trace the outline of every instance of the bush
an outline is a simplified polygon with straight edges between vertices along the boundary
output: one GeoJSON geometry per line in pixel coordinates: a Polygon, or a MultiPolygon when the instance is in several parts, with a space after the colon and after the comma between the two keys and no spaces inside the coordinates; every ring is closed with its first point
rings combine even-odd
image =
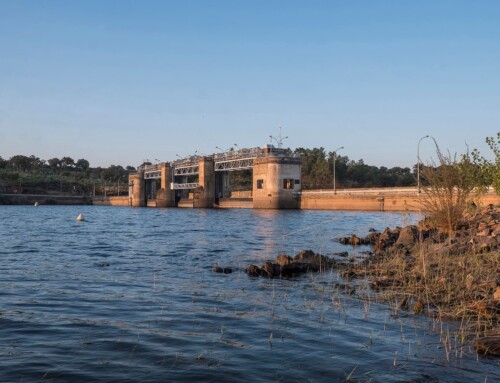
{"type": "Polygon", "coordinates": [[[429,220],[439,229],[450,234],[454,231],[460,222],[476,214],[479,202],[478,198],[486,189],[487,179],[484,175],[484,167],[480,164],[478,151],[464,154],[459,162],[450,155],[443,155],[437,147],[438,164],[433,164],[424,168],[421,174],[426,181],[423,188],[424,196],[422,203],[423,209],[428,215],[429,220]]]}
{"type": "Polygon", "coordinates": [[[494,137],[487,137],[486,140],[487,143],[490,147],[495,157],[493,163],[487,164],[487,170],[488,174],[491,179],[491,183],[496,193],[500,195],[500,132],[497,132],[497,137],[495,142],[494,137]]]}

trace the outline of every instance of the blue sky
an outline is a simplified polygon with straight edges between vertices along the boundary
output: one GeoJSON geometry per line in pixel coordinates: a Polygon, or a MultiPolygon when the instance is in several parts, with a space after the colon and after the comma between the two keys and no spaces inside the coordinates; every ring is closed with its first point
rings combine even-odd
{"type": "MultiPolygon", "coordinates": [[[[67,156],[88,159],[92,166],[139,165],[144,159],[167,161],[196,152],[208,154],[230,146],[251,147],[268,144],[270,135],[277,136],[281,125],[286,147],[324,147],[328,152],[344,145],[340,154],[378,166],[412,166],[416,161],[417,144],[422,135],[433,135],[443,150],[462,154],[468,145],[490,155],[484,139],[500,130],[500,1],[354,1],[217,1],[213,0],[195,1],[46,1],[0,0],[0,156],[7,158],[17,154],[34,155],[44,159],[67,156]]],[[[423,140],[419,148],[423,162],[430,160],[435,151],[431,140],[423,140]]]]}

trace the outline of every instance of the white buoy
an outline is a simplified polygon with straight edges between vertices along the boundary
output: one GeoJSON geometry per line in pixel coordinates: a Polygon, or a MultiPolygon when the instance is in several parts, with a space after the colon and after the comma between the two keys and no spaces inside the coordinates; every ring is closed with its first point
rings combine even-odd
{"type": "Polygon", "coordinates": [[[35,202],[34,206],[37,207],[35,206],[39,206],[38,202],[35,202]]]}
{"type": "Polygon", "coordinates": [[[77,218],[77,221],[84,221],[85,219],[83,215],[83,214],[80,213],[77,218]]]}

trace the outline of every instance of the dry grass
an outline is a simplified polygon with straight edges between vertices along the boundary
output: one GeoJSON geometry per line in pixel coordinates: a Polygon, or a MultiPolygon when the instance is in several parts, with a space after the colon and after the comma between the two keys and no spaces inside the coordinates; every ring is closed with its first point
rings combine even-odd
{"type": "Polygon", "coordinates": [[[417,311],[417,302],[421,303],[428,314],[443,319],[454,319],[462,322],[461,331],[468,336],[474,335],[482,336],[500,333],[500,305],[492,299],[493,292],[499,282],[500,268],[500,252],[447,256],[435,251],[430,252],[426,249],[421,249],[418,253],[412,256],[381,256],[362,266],[362,273],[372,277],[374,281],[372,286],[380,291],[382,298],[398,302],[398,308],[406,308],[417,311]]]}
{"type": "Polygon", "coordinates": [[[447,233],[451,234],[462,220],[472,217],[477,211],[477,202],[481,193],[485,190],[478,173],[479,169],[477,165],[472,162],[468,155],[463,156],[462,161],[458,162],[449,155],[444,155],[437,148],[438,164],[426,167],[422,171],[422,176],[426,182],[423,187],[424,197],[422,201],[422,208],[434,226],[447,233]]]}

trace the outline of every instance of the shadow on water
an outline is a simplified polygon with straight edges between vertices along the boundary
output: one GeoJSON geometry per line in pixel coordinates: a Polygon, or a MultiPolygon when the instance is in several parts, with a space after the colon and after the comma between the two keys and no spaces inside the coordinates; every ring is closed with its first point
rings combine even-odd
{"type": "Polygon", "coordinates": [[[371,227],[379,229],[415,221],[417,217],[392,213],[370,213],[348,212],[166,209],[139,209],[81,206],[0,206],[0,235],[4,242],[0,250],[0,348],[1,358],[0,381],[56,381],[107,382],[208,381],[219,382],[274,381],[293,382],[316,381],[428,382],[494,381],[500,379],[498,360],[479,358],[466,346],[448,360],[439,342],[439,330],[430,318],[408,316],[394,317],[391,307],[372,301],[358,299],[339,287],[343,280],[334,272],[307,275],[293,280],[272,280],[248,277],[242,270],[250,263],[260,263],[282,252],[292,255],[300,250],[311,249],[327,255],[346,250],[334,240],[348,234],[365,235],[371,227]],[[211,273],[213,265],[235,268],[232,274],[211,273]],[[78,213],[83,213],[87,221],[75,222],[78,213]]]}

